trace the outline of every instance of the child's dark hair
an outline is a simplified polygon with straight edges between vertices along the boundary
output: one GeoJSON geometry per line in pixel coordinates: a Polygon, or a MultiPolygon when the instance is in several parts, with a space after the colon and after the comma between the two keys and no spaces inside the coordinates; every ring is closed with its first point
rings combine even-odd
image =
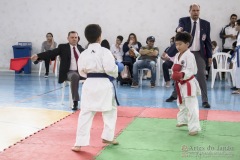
{"type": "Polygon", "coordinates": [[[101,46],[105,48],[110,49],[110,47],[109,43],[105,38],[103,41],[102,39],[101,46]]]}
{"type": "Polygon", "coordinates": [[[234,49],[237,45],[237,41],[236,41],[232,43],[232,47],[234,47],[234,49]]]}
{"type": "Polygon", "coordinates": [[[89,24],[85,29],[85,36],[89,43],[93,43],[97,42],[97,40],[101,35],[102,31],[100,26],[97,24],[89,24]]]}
{"type": "Polygon", "coordinates": [[[185,43],[190,43],[192,39],[192,36],[187,32],[178,32],[175,37],[175,41],[181,41],[185,43]]]}
{"type": "Polygon", "coordinates": [[[240,27],[240,20],[239,18],[236,22],[238,26],[239,25],[240,27]]]}
{"type": "Polygon", "coordinates": [[[212,41],[211,44],[216,47],[217,46],[217,42],[216,41],[212,41]]]}
{"type": "Polygon", "coordinates": [[[123,39],[123,36],[119,35],[118,37],[117,35],[117,39],[119,39],[122,43],[123,39]]]}

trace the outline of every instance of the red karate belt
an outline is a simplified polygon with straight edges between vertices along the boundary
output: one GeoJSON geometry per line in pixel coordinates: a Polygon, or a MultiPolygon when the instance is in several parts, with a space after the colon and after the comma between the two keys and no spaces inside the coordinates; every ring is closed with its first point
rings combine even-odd
{"type": "Polygon", "coordinates": [[[181,84],[181,85],[186,83],[187,85],[187,95],[190,96],[191,96],[191,86],[189,82],[191,80],[195,77],[193,76],[192,76],[188,79],[184,80],[180,80],[176,81],[176,88],[179,101],[180,104],[182,104],[182,97],[180,91],[179,84],[181,84]]]}
{"type": "Polygon", "coordinates": [[[28,60],[31,58],[29,57],[21,57],[23,58],[19,58],[11,59],[10,62],[10,70],[20,71],[28,62],[28,60]]]}

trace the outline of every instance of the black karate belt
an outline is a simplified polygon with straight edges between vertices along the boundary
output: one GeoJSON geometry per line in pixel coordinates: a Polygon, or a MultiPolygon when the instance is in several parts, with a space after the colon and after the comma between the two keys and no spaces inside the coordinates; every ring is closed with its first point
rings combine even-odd
{"type": "MultiPolygon", "coordinates": [[[[109,76],[105,73],[88,73],[87,76],[87,78],[108,78],[109,76]]],[[[114,90],[114,91],[116,102],[118,106],[120,105],[118,99],[117,98],[116,89],[114,84],[111,80],[110,82],[113,84],[114,90]]]]}

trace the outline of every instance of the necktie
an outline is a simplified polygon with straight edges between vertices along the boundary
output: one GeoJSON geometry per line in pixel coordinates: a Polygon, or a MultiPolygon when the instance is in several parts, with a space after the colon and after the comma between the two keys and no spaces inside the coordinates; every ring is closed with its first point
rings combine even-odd
{"type": "Polygon", "coordinates": [[[78,55],[76,51],[75,47],[73,47],[74,56],[76,60],[77,63],[78,60],[78,55]]]}
{"type": "Polygon", "coordinates": [[[191,33],[192,39],[192,40],[189,47],[192,45],[194,39],[196,28],[196,23],[198,22],[194,21],[194,23],[193,28],[191,33]]]}

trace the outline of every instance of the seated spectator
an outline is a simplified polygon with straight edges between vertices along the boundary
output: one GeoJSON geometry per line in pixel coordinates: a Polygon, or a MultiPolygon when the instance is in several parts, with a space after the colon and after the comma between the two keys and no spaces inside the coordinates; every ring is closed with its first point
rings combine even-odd
{"type": "Polygon", "coordinates": [[[124,64],[129,66],[130,74],[131,72],[131,78],[133,74],[133,65],[136,60],[136,55],[139,51],[142,46],[140,42],[137,41],[137,38],[135,34],[134,33],[130,33],[127,42],[126,41],[123,45],[123,58],[124,64]]]}
{"type": "Polygon", "coordinates": [[[147,45],[141,48],[139,52],[140,56],[136,62],[134,63],[133,68],[133,82],[131,87],[136,88],[138,87],[138,69],[140,69],[147,68],[151,70],[151,78],[150,82],[151,84],[151,88],[155,87],[156,75],[156,65],[159,52],[159,48],[154,46],[155,39],[153,36],[149,36],[146,41],[147,45]]]}
{"type": "MultiPolygon", "coordinates": [[[[220,48],[218,46],[216,41],[212,41],[211,43],[212,47],[212,54],[214,54],[220,52],[220,48]]],[[[211,66],[206,66],[206,80],[208,80],[211,66]]],[[[218,68],[217,67],[216,59],[213,59],[213,62],[214,68],[218,68]]],[[[223,75],[224,77],[224,74],[223,75]]]]}
{"type": "Polygon", "coordinates": [[[237,43],[237,41],[235,41],[234,43],[233,41],[232,48],[229,52],[230,56],[231,54],[231,59],[230,60],[234,59],[232,58],[235,57],[235,50],[237,43]]]}
{"type": "Polygon", "coordinates": [[[108,41],[105,39],[103,41],[102,39],[101,46],[105,48],[110,49],[110,45],[108,41]]]}
{"type": "MultiPolygon", "coordinates": [[[[103,41],[102,39],[101,46],[105,48],[110,49],[110,45],[108,41],[105,39],[103,41]]],[[[123,69],[124,66],[123,65],[121,62],[116,61],[115,63],[117,64],[119,69],[120,69],[118,74],[120,74],[120,73],[123,69]]],[[[110,76],[109,75],[109,80],[112,81],[114,80],[114,78],[110,76]]]]}
{"type": "MultiPolygon", "coordinates": [[[[240,94],[240,75],[239,77],[240,71],[240,54],[239,56],[240,52],[240,34],[238,34],[237,38],[237,42],[236,46],[237,46],[235,49],[235,54],[234,63],[236,67],[234,67],[235,80],[237,90],[233,91],[232,94],[240,94]]],[[[240,32],[240,20],[239,18],[236,22],[236,26],[235,27],[236,31],[240,32]]]]}
{"type": "Polygon", "coordinates": [[[110,49],[113,55],[118,62],[122,62],[123,60],[123,46],[122,44],[123,38],[120,34],[118,37],[117,35],[116,42],[116,43],[112,45],[110,49]]]}
{"type": "MultiPolygon", "coordinates": [[[[167,47],[161,57],[162,60],[164,61],[162,65],[163,70],[163,74],[165,82],[165,87],[170,87],[170,80],[169,69],[171,69],[174,61],[174,57],[169,57],[167,53],[166,53],[169,48],[170,47],[167,47]]],[[[176,38],[172,37],[170,40],[170,46],[174,43],[174,39],[176,38]]]]}
{"type": "Polygon", "coordinates": [[[216,41],[212,41],[211,43],[212,47],[212,54],[214,54],[218,52],[220,52],[220,48],[218,46],[216,41]]]}
{"type": "MultiPolygon", "coordinates": [[[[42,43],[41,52],[43,52],[54,49],[57,47],[57,43],[55,41],[54,43],[53,35],[52,33],[48,33],[47,32],[46,37],[47,40],[42,43]]],[[[45,78],[48,78],[49,72],[49,67],[51,60],[52,59],[46,58],[48,59],[44,59],[45,63],[46,72],[45,73],[45,78]]],[[[37,61],[34,63],[36,64],[39,62],[37,61]]]]}

